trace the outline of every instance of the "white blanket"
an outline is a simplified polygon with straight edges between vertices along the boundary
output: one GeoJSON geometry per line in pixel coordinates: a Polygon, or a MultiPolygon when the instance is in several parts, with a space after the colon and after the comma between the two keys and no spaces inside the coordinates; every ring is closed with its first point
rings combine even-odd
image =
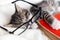
{"type": "MultiPolygon", "coordinates": [[[[19,29],[19,33],[18,31],[14,33],[16,34],[12,35],[14,34],[9,34],[5,32],[4,33],[3,35],[0,35],[0,40],[49,40],[49,39],[46,35],[45,36],[43,32],[38,29],[28,29],[22,34],[19,36],[20,35],[16,35],[21,32],[23,29],[19,29]]],[[[2,31],[2,33],[3,33],[3,32],[2,31]]]]}

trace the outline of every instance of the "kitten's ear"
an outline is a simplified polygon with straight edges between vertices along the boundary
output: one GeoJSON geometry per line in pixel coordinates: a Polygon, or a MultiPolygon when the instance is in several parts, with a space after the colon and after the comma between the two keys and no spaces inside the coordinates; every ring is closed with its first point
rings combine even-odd
{"type": "Polygon", "coordinates": [[[18,5],[16,5],[18,13],[22,14],[20,13],[25,14],[28,12],[27,10],[22,8],[18,5]]]}
{"type": "Polygon", "coordinates": [[[18,13],[22,13],[22,8],[20,6],[16,5],[18,13]]]}

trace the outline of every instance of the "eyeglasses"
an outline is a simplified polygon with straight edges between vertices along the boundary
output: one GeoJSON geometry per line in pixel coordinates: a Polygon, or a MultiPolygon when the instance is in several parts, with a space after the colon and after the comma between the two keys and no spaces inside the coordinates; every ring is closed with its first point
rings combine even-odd
{"type": "Polygon", "coordinates": [[[20,35],[25,31],[27,30],[29,25],[30,25],[30,22],[32,24],[38,20],[38,19],[42,17],[40,17],[41,15],[42,8],[37,6],[37,5],[31,3],[23,0],[17,0],[12,2],[13,3],[14,3],[18,1],[22,1],[27,3],[37,8],[38,9],[36,13],[30,18],[32,19],[30,19],[26,22],[19,26],[14,30],[12,32],[5,28],[1,26],[0,27],[0,28],[4,30],[10,34],[14,34],[15,30],[16,31],[24,25],[26,25],[26,27],[21,33],[17,34],[20,35]],[[33,20],[35,16],[36,16],[39,15],[34,21],[31,20],[33,20]]]}

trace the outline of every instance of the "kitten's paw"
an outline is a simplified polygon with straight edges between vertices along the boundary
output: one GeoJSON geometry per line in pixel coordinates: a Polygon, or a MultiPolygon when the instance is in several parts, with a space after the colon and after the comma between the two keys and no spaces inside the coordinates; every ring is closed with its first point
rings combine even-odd
{"type": "Polygon", "coordinates": [[[3,26],[7,27],[14,27],[16,25],[12,24],[8,24],[3,26]]]}
{"type": "Polygon", "coordinates": [[[60,21],[56,20],[54,20],[52,26],[53,29],[59,30],[60,28],[60,21]]]}

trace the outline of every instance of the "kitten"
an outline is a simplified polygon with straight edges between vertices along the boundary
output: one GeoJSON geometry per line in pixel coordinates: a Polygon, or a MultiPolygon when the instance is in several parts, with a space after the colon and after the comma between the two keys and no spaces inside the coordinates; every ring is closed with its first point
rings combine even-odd
{"type": "Polygon", "coordinates": [[[13,27],[18,27],[19,26],[28,20],[28,18],[29,14],[27,10],[25,9],[20,8],[17,4],[16,6],[15,4],[16,12],[12,15],[10,23],[4,26],[13,27]]]}
{"type": "MultiPolygon", "coordinates": [[[[20,7],[20,6],[15,4],[16,12],[12,16],[9,24],[6,25],[4,25],[5,27],[11,27],[14,28],[19,26],[27,21],[30,19],[31,19],[32,16],[34,16],[30,12],[28,12],[29,10],[20,7]]],[[[29,29],[36,29],[38,26],[35,22],[28,27],[29,29]],[[33,25],[34,25],[34,26],[33,25]],[[33,26],[33,27],[32,27],[33,26]]],[[[22,27],[22,28],[25,28],[25,26],[22,27]]]]}

